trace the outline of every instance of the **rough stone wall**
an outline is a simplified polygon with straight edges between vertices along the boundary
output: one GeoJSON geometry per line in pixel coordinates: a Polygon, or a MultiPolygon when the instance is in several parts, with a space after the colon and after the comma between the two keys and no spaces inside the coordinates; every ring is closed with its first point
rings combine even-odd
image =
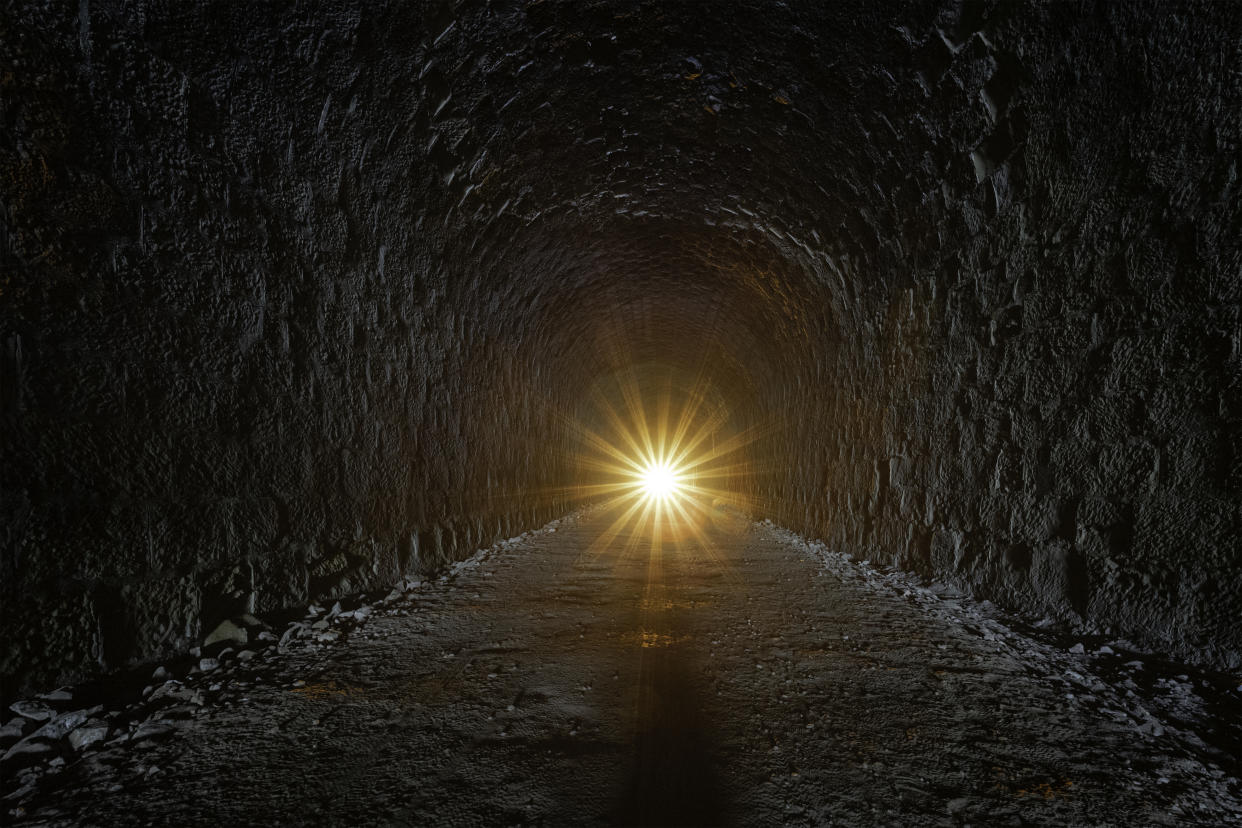
{"type": "MultiPolygon", "coordinates": [[[[372,50],[382,38],[417,48],[350,8],[303,14],[287,6],[83,3],[81,17],[55,4],[8,9],[3,19],[2,120],[4,418],[1,672],[8,692],[183,649],[224,615],[277,608],[319,596],[385,584],[543,522],[565,510],[557,397],[565,391],[532,371],[530,332],[505,324],[520,284],[483,286],[449,249],[439,171],[393,132],[428,107],[416,65],[372,50]]],[[[428,32],[417,11],[407,24],[428,32]]]]}
{"type": "Polygon", "coordinates": [[[1242,12],[1229,5],[712,2],[174,3],[85,0],[76,7],[22,0],[0,11],[0,338],[3,345],[2,656],[7,692],[180,649],[217,617],[251,605],[259,611],[425,568],[568,507],[575,469],[573,420],[586,390],[630,361],[702,378],[761,439],[750,447],[756,509],[855,551],[959,583],[1016,609],[1106,629],[1206,663],[1238,663],[1239,615],[1239,205],[1237,171],[1242,12]]]}
{"type": "Polygon", "coordinates": [[[923,179],[918,215],[891,237],[878,232],[876,261],[907,270],[862,304],[865,360],[843,351],[828,375],[845,378],[827,405],[813,389],[787,398],[781,416],[820,410],[782,449],[825,438],[819,459],[773,495],[787,521],[868,556],[954,582],[1015,609],[1062,620],[1079,629],[1109,632],[1197,662],[1237,667],[1242,659],[1242,406],[1242,245],[1242,194],[1238,166],[1242,121],[1242,24],[1233,7],[1102,3],[1026,9],[1007,5],[944,10],[929,29],[908,32],[921,57],[897,81],[923,87],[927,100],[919,114],[894,126],[903,145],[927,143],[926,124],[938,124],[939,179],[923,179]]]}

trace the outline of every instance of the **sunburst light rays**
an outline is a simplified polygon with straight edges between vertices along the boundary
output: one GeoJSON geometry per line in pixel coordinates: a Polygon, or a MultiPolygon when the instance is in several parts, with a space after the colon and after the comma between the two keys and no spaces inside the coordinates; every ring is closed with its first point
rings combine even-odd
{"type": "Polygon", "coordinates": [[[703,549],[711,546],[706,533],[722,508],[744,506],[739,483],[752,470],[745,449],[756,437],[753,429],[740,428],[732,421],[722,396],[701,378],[679,387],[671,380],[641,383],[633,373],[625,376],[611,392],[595,391],[595,430],[578,423],[582,453],[578,465],[588,480],[579,491],[602,502],[614,518],[595,544],[603,549],[625,532],[627,549],[648,539],[653,548],[670,541],[697,540],[703,549]]]}

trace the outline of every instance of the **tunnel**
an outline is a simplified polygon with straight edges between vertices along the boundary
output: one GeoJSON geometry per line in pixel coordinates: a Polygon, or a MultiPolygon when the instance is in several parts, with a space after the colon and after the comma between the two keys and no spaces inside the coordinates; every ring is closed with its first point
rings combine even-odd
{"type": "Polygon", "coordinates": [[[2,813],[15,824],[858,824],[1239,824],[1242,802],[1242,8],[1226,3],[715,0],[301,0],[289,3],[11,0],[0,8],[0,624],[2,813]],[[651,465],[669,464],[668,491],[648,488],[651,465]]]}

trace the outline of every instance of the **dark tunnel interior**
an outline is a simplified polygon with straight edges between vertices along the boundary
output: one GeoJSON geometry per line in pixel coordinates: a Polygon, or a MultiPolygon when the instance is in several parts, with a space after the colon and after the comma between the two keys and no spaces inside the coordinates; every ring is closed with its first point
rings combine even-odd
{"type": "Polygon", "coordinates": [[[0,349],[3,433],[0,511],[0,661],[3,702],[183,656],[228,618],[271,615],[440,573],[479,550],[595,502],[600,468],[582,459],[632,395],[690,408],[704,446],[729,445],[715,489],[739,513],[1061,630],[1122,640],[1200,670],[1242,670],[1242,9],[1227,3],[804,2],[655,0],[235,3],[11,0],[0,6],[0,349]]]}

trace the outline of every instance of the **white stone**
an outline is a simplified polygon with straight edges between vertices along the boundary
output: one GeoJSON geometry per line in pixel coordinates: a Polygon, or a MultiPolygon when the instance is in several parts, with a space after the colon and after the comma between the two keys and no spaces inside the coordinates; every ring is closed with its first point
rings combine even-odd
{"type": "Polygon", "coordinates": [[[281,647],[285,646],[289,640],[296,636],[306,629],[305,625],[300,622],[290,622],[288,629],[281,636],[279,643],[281,647]]]}
{"type": "Polygon", "coordinates": [[[85,723],[68,734],[68,741],[75,751],[80,751],[91,745],[102,741],[107,738],[109,728],[106,723],[96,720],[85,723]]]}
{"type": "Polygon", "coordinates": [[[62,739],[71,731],[76,728],[102,708],[96,707],[89,710],[84,710],[69,712],[61,715],[39,728],[32,736],[45,739],[55,741],[62,739]]]}
{"type": "Polygon", "coordinates": [[[21,717],[15,717],[2,727],[0,727],[0,750],[5,750],[23,738],[26,728],[30,726],[28,720],[21,717]]]}
{"type": "Polygon", "coordinates": [[[13,745],[3,756],[2,762],[6,764],[13,763],[29,764],[51,755],[54,751],[53,745],[45,741],[37,739],[33,735],[26,738],[13,745]]]}
{"type": "Polygon", "coordinates": [[[244,645],[248,643],[249,637],[247,630],[235,624],[229,620],[224,620],[204,639],[203,646],[206,647],[218,642],[226,642],[244,645]]]}
{"type": "Polygon", "coordinates": [[[40,694],[37,698],[46,701],[56,703],[72,701],[73,696],[71,688],[66,687],[62,687],[48,693],[40,694]]]}
{"type": "Polygon", "coordinates": [[[32,699],[26,699],[13,702],[8,709],[27,719],[35,721],[45,721],[54,717],[55,711],[44,702],[32,699]]]}
{"type": "Polygon", "coordinates": [[[159,720],[149,720],[142,723],[132,735],[132,739],[136,741],[147,739],[160,738],[171,734],[175,729],[174,725],[168,722],[159,720]]]}

